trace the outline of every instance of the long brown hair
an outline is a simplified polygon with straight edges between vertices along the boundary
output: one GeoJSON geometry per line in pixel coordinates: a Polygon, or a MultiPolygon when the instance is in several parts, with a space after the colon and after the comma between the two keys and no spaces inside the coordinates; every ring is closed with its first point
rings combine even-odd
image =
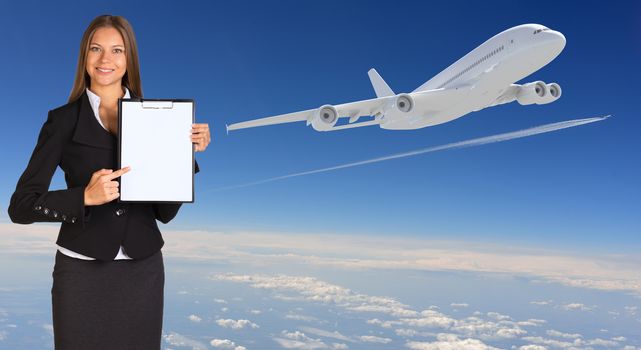
{"type": "Polygon", "coordinates": [[[78,99],[82,95],[86,88],[90,87],[90,77],[86,70],[86,60],[90,42],[96,30],[103,27],[112,27],[119,31],[124,41],[126,57],[126,71],[122,79],[122,84],[129,89],[130,93],[138,97],[143,97],[140,76],[140,69],[138,57],[138,51],[135,37],[132,26],[124,17],[107,15],[102,15],[95,18],[89,25],[85,31],[81,40],[77,66],[75,78],[68,102],[72,102],[78,99]]]}

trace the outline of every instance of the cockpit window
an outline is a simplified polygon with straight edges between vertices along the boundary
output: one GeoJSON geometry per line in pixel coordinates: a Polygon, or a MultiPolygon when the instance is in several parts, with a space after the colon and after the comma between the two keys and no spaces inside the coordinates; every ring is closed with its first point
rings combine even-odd
{"type": "Polygon", "coordinates": [[[535,30],[533,34],[535,35],[541,32],[551,30],[548,28],[541,28],[543,29],[539,29],[535,30]]]}

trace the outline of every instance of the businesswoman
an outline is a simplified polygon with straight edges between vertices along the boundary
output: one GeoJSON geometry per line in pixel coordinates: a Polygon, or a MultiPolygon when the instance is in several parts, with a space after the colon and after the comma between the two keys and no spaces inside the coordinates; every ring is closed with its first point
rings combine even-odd
{"type": "MultiPolygon", "coordinates": [[[[87,28],[81,40],[76,76],[68,103],[50,111],[38,137],[37,144],[25,171],[19,179],[9,207],[10,218],[14,223],[27,224],[35,222],[60,222],[61,226],[56,243],[58,247],[53,271],[52,304],[55,348],[64,350],[131,349],[160,349],[163,309],[164,268],[161,248],[164,243],[156,221],[167,223],[177,214],[181,204],[141,203],[118,203],[119,191],[117,178],[137,169],[115,169],[116,157],[118,98],[143,97],[136,41],[131,25],[123,17],[106,15],[95,18],[87,28]],[[68,189],[49,191],[51,179],[58,165],[64,172],[68,189]]],[[[192,124],[191,139],[196,151],[205,151],[210,141],[209,124],[192,124]]],[[[154,125],[148,125],[148,132],[154,133],[154,125]]]]}

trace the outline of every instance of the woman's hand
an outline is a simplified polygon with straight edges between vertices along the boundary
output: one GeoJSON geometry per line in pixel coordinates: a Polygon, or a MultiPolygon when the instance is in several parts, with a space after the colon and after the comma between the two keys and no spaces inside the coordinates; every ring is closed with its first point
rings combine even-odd
{"type": "Polygon", "coordinates": [[[126,173],[130,170],[130,167],[126,167],[115,171],[108,169],[102,169],[93,173],[89,183],[86,187],[84,193],[84,202],[85,206],[101,205],[109,202],[119,197],[119,183],[113,180],[126,173]]]}
{"type": "Polygon", "coordinates": [[[204,152],[211,140],[211,138],[208,123],[202,123],[200,124],[192,124],[192,132],[191,139],[195,146],[195,152],[204,152]]]}

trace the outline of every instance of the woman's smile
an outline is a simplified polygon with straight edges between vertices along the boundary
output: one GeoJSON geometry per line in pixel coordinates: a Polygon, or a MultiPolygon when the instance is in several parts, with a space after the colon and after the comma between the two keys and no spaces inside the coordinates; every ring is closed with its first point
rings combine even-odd
{"type": "Polygon", "coordinates": [[[111,73],[114,72],[114,69],[97,68],[96,68],[100,73],[105,74],[111,73]]]}

